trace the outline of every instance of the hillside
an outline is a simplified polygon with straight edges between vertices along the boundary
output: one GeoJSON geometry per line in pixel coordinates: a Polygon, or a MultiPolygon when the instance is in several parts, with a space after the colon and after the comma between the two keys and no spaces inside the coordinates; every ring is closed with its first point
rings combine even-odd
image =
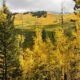
{"type": "MultiPolygon", "coordinates": [[[[14,20],[15,25],[21,25],[23,23],[25,25],[52,25],[56,24],[61,23],[61,14],[58,14],[50,13],[48,11],[47,16],[48,17],[41,17],[39,18],[35,16],[33,16],[29,13],[30,14],[16,14],[15,17],[15,22],[14,20]]],[[[63,15],[64,19],[64,22],[68,22],[68,21],[76,19],[76,18],[75,14],[71,13],[72,14],[65,14],[63,15]]]]}

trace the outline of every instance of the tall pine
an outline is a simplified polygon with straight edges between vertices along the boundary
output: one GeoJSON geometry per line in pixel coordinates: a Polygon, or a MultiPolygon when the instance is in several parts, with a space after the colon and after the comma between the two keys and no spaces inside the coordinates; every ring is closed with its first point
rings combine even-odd
{"type": "Polygon", "coordinates": [[[9,11],[5,5],[6,4],[3,4],[3,8],[4,9],[0,10],[0,80],[9,80],[10,79],[11,80],[11,77],[15,77],[14,72],[15,71],[17,70],[18,65],[15,64],[18,64],[17,55],[18,54],[17,50],[18,52],[17,48],[15,30],[14,25],[13,21],[14,23],[14,18],[9,11]]]}

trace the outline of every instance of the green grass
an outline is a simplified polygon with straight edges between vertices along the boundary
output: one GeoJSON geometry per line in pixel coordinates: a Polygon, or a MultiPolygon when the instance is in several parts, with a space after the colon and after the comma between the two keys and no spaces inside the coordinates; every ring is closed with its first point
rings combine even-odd
{"type": "MultiPolygon", "coordinates": [[[[33,30],[33,31],[37,28],[43,29],[41,28],[43,28],[48,31],[52,31],[56,28],[62,27],[62,24],[60,22],[59,24],[55,24],[47,25],[16,25],[15,27],[16,29],[29,30],[33,30]]],[[[75,23],[71,22],[65,22],[63,25],[64,28],[72,27],[70,28],[74,27],[75,23]]]]}

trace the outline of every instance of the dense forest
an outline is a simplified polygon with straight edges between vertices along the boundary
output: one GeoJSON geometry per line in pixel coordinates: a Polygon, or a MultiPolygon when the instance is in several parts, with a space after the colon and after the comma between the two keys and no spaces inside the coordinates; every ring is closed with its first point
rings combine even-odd
{"type": "MultiPolygon", "coordinates": [[[[3,4],[3,8],[1,9],[0,10],[0,80],[80,80],[80,8],[80,0],[74,0],[76,3],[74,10],[76,11],[74,13],[76,17],[76,20],[71,19],[68,25],[65,25],[64,21],[63,20],[63,13],[61,16],[61,23],[57,26],[59,27],[55,27],[53,26],[55,25],[50,25],[46,26],[45,24],[45,27],[41,25],[38,28],[38,25],[34,25],[32,29],[22,29],[23,27],[23,21],[20,29],[15,27],[14,20],[15,22],[15,16],[16,14],[11,13],[5,4],[3,4]],[[49,29],[50,27],[54,27],[53,28],[49,29]]],[[[43,11],[40,11],[32,13],[32,16],[37,16],[38,18],[43,17],[45,18],[47,16],[47,12],[43,11]]],[[[27,14],[26,12],[25,14],[27,14]]]]}

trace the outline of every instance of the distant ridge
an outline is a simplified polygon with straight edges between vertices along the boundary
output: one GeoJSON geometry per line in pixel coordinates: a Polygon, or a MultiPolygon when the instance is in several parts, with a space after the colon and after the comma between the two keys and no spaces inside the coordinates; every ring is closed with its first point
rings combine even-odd
{"type": "MultiPolygon", "coordinates": [[[[23,13],[14,13],[15,17],[15,25],[23,24],[22,23],[22,19],[23,17],[23,21],[25,25],[34,25],[38,24],[43,25],[51,25],[61,23],[61,14],[56,13],[58,14],[52,12],[48,12],[45,14],[47,14],[44,18],[44,14],[41,15],[43,16],[37,17],[35,14],[35,16],[31,13],[33,12],[29,12],[25,13],[21,14],[23,13]]],[[[65,22],[67,22],[72,20],[72,21],[77,19],[77,18],[74,13],[65,13],[67,14],[63,14],[64,23],[65,22]]],[[[36,13],[35,11],[34,13],[36,13]]]]}

